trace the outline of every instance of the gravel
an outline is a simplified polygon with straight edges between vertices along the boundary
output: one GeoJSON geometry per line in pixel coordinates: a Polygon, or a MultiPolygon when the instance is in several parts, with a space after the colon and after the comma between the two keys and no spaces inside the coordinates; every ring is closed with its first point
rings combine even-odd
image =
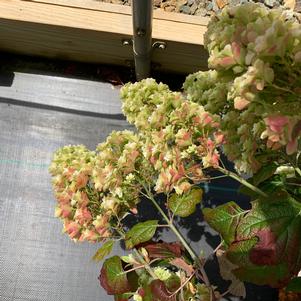
{"type": "MultiPolygon", "coordinates": [[[[186,14],[190,15],[205,16],[212,16],[226,6],[229,5],[233,6],[242,4],[249,1],[247,0],[153,0],[155,9],[162,9],[168,12],[173,12],[186,14]]],[[[284,4],[287,0],[260,0],[254,2],[260,2],[271,8],[277,7],[284,4]]],[[[131,0],[95,0],[109,3],[127,5],[131,5],[131,0]]],[[[295,10],[301,12],[301,0],[296,0],[295,10]]]]}

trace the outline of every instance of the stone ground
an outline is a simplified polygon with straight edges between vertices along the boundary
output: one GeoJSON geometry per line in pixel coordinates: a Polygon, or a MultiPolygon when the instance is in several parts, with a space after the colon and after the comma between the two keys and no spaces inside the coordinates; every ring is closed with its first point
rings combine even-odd
{"type": "MultiPolygon", "coordinates": [[[[204,16],[211,16],[222,9],[224,7],[228,5],[234,6],[235,5],[239,5],[250,1],[248,0],[154,0],[154,8],[158,9],[163,9],[168,12],[174,12],[186,14],[191,15],[204,16]]],[[[301,12],[301,0],[260,0],[254,2],[260,2],[271,8],[277,7],[281,5],[285,5],[288,7],[293,9],[298,12],[301,12]]],[[[131,5],[131,0],[95,0],[109,3],[125,5],[131,5]]]]}

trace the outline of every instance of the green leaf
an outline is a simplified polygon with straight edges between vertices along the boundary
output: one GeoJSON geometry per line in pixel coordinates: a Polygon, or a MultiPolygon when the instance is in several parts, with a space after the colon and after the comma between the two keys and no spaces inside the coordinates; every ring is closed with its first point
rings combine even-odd
{"type": "Polygon", "coordinates": [[[186,217],[190,215],[195,212],[196,208],[196,205],[201,202],[203,192],[201,188],[194,188],[188,193],[184,194],[180,196],[175,193],[167,200],[168,206],[174,214],[179,216],[182,217],[186,217]]]}
{"type": "Polygon", "coordinates": [[[130,249],[139,244],[147,241],[151,239],[154,235],[156,231],[156,229],[158,225],[158,221],[156,220],[150,220],[145,222],[139,223],[137,224],[133,227],[126,233],[125,240],[125,244],[127,249],[130,249]]]}
{"type": "Polygon", "coordinates": [[[131,298],[133,294],[131,293],[126,293],[124,294],[119,294],[114,296],[114,300],[117,301],[128,301],[129,299],[130,298],[131,298]]]}
{"type": "Polygon", "coordinates": [[[273,176],[277,168],[277,165],[273,163],[270,164],[265,166],[264,166],[252,177],[252,181],[254,186],[257,186],[262,182],[266,180],[272,176],[273,176]]]}
{"type": "Polygon", "coordinates": [[[100,283],[105,290],[106,290],[109,295],[123,294],[131,291],[131,289],[128,281],[127,276],[123,269],[121,259],[117,256],[113,256],[105,261],[101,270],[100,278],[100,283]]]}
{"type": "Polygon", "coordinates": [[[213,209],[208,208],[204,208],[203,211],[204,217],[208,224],[215,230],[220,233],[225,242],[228,244],[235,240],[236,229],[240,221],[244,217],[245,211],[240,208],[235,202],[229,202],[219,206],[213,209]]]}
{"type": "Polygon", "coordinates": [[[103,258],[110,254],[112,250],[114,245],[114,241],[110,240],[106,242],[105,242],[97,251],[93,257],[92,259],[97,262],[101,261],[103,258]]]}
{"type": "Polygon", "coordinates": [[[289,283],[286,288],[286,291],[296,292],[297,293],[301,293],[301,277],[295,277],[297,278],[293,278],[289,283]]]}

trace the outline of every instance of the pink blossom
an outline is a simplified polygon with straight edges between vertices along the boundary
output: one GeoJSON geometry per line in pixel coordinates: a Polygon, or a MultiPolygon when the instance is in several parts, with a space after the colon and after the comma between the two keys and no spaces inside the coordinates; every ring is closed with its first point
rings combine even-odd
{"type": "Polygon", "coordinates": [[[240,45],[236,42],[232,42],[231,47],[233,55],[236,61],[239,62],[240,60],[241,53],[241,49],[240,45]]]}
{"type": "Polygon", "coordinates": [[[69,167],[65,169],[63,173],[63,174],[69,181],[73,181],[72,180],[73,175],[76,170],[75,168],[69,167]]]}
{"type": "Polygon", "coordinates": [[[80,191],[80,196],[78,200],[77,201],[79,206],[82,207],[86,207],[88,205],[89,201],[88,197],[86,193],[82,191],[81,193],[80,191]]]}
{"type": "Polygon", "coordinates": [[[88,208],[80,208],[76,210],[75,217],[74,215],[75,220],[77,220],[80,225],[84,225],[86,223],[90,222],[92,218],[92,216],[88,208]]]}
{"type": "Polygon", "coordinates": [[[250,101],[247,100],[247,99],[240,97],[236,97],[234,100],[234,108],[238,110],[242,110],[248,106],[250,102],[250,101]]]}
{"type": "Polygon", "coordinates": [[[133,212],[131,213],[135,215],[139,213],[138,212],[137,208],[131,208],[130,211],[133,212]]]}
{"type": "Polygon", "coordinates": [[[99,238],[99,234],[92,230],[88,230],[88,229],[84,231],[80,237],[80,241],[86,240],[92,242],[96,242],[99,238]]]}
{"type": "Polygon", "coordinates": [[[80,232],[80,225],[77,223],[73,221],[74,222],[68,222],[70,221],[66,222],[64,226],[65,230],[69,235],[72,239],[76,237],[80,232]]]}
{"type": "Polygon", "coordinates": [[[224,57],[222,58],[216,59],[216,65],[218,65],[222,67],[229,67],[235,64],[236,64],[236,63],[233,57],[229,56],[228,57],[224,57]]]}
{"type": "Polygon", "coordinates": [[[76,182],[76,188],[79,189],[85,187],[88,181],[88,177],[85,173],[81,172],[77,177],[76,182]]]}
{"type": "Polygon", "coordinates": [[[61,210],[61,217],[66,218],[70,216],[68,215],[70,215],[72,211],[72,207],[69,205],[64,204],[60,206],[61,210]]]}
{"type": "Polygon", "coordinates": [[[270,127],[271,130],[277,133],[281,133],[283,129],[284,126],[288,123],[288,119],[286,116],[278,115],[279,116],[275,115],[277,116],[270,116],[266,118],[265,119],[266,124],[270,127]]]}
{"type": "Polygon", "coordinates": [[[291,155],[297,151],[298,143],[297,139],[295,139],[289,142],[288,143],[286,146],[286,153],[289,155],[291,155]]]}
{"type": "Polygon", "coordinates": [[[70,193],[66,193],[68,192],[64,191],[60,193],[58,193],[56,194],[56,198],[59,203],[62,204],[66,204],[70,203],[71,199],[73,193],[72,192],[70,193]]]}
{"type": "Polygon", "coordinates": [[[215,132],[214,135],[215,143],[218,144],[222,144],[224,141],[224,134],[223,134],[220,132],[215,132]]]}

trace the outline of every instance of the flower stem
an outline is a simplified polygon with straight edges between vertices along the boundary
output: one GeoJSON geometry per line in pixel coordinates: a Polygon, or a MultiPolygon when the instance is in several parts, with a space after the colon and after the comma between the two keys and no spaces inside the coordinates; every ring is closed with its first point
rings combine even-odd
{"type": "Polygon", "coordinates": [[[227,175],[232,178],[236,180],[242,184],[260,195],[264,197],[268,197],[268,195],[258,188],[247,181],[236,174],[221,167],[217,167],[218,170],[226,175],[227,175]]]}
{"type": "Polygon", "coordinates": [[[204,280],[205,284],[207,287],[211,287],[208,277],[197,255],[193,249],[188,244],[183,236],[171,221],[159,205],[154,198],[154,197],[150,190],[144,185],[144,188],[147,194],[148,199],[149,199],[160,213],[167,223],[169,224],[170,228],[174,233],[183,245],[185,249],[186,249],[193,260],[196,263],[197,267],[201,273],[204,280]]]}

